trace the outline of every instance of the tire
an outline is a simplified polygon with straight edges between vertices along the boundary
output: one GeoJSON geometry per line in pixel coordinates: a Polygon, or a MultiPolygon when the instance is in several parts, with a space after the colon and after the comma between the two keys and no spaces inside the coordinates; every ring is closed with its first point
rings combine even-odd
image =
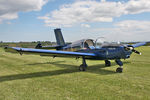
{"type": "Polygon", "coordinates": [[[109,61],[105,61],[105,66],[107,67],[111,66],[111,62],[109,61]]]}
{"type": "Polygon", "coordinates": [[[122,73],[123,72],[123,68],[118,67],[116,70],[117,73],[122,73]]]}
{"type": "Polygon", "coordinates": [[[86,71],[86,67],[82,65],[80,65],[79,68],[80,71],[86,71]]]}

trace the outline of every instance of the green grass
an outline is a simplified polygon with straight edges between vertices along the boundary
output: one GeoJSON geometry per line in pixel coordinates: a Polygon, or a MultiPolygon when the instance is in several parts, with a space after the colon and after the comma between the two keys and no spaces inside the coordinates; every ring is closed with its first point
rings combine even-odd
{"type": "Polygon", "coordinates": [[[104,61],[86,61],[89,66],[86,72],[79,72],[78,67],[81,63],[81,59],[78,61],[75,60],[75,58],[56,58],[54,59],[50,57],[42,57],[35,55],[25,55],[21,56],[17,54],[6,53],[1,47],[0,50],[0,100],[150,100],[150,54],[150,47],[141,47],[136,49],[141,51],[143,55],[133,54],[130,59],[124,61],[124,73],[116,73],[115,71],[118,66],[112,61],[112,67],[104,67],[104,61]]]}

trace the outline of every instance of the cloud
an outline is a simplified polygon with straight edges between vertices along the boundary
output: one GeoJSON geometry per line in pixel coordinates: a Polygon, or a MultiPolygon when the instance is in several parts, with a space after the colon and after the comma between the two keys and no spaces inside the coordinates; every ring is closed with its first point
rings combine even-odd
{"type": "Polygon", "coordinates": [[[18,18],[18,12],[25,12],[34,11],[38,11],[42,9],[42,6],[48,2],[48,0],[0,0],[0,22],[1,24],[3,20],[10,20],[18,18]]]}
{"type": "Polygon", "coordinates": [[[150,0],[130,0],[129,3],[128,1],[126,5],[125,3],[125,8],[128,14],[136,14],[144,12],[150,12],[150,0]]]}
{"type": "MultiPolygon", "coordinates": [[[[88,28],[81,33],[85,33],[86,34],[82,34],[82,37],[87,38],[97,39],[97,37],[105,37],[106,40],[111,42],[112,41],[116,41],[114,42],[121,41],[127,41],[125,42],[134,41],[148,41],[150,40],[149,36],[150,38],[150,21],[133,20],[127,20],[123,21],[117,22],[112,25],[112,27],[108,28],[99,27],[97,28],[88,28]]],[[[81,31],[79,32],[80,34],[81,32],[81,31]]]]}
{"type": "Polygon", "coordinates": [[[150,10],[150,0],[131,0],[127,2],[111,2],[104,0],[100,1],[90,0],[80,0],[70,4],[66,4],[61,6],[60,8],[49,13],[44,16],[40,17],[37,18],[42,19],[43,19],[46,25],[46,26],[55,27],[70,27],[78,23],[97,22],[112,22],[114,17],[120,17],[121,15],[132,14],[136,14],[144,12],[149,12],[150,10]]]}
{"type": "Polygon", "coordinates": [[[121,9],[123,9],[121,3],[111,2],[101,2],[93,1],[87,0],[89,1],[78,1],[72,4],[69,4],[63,5],[57,10],[55,10],[42,17],[39,17],[39,19],[43,19],[46,25],[49,26],[56,27],[60,26],[60,27],[64,26],[65,27],[69,27],[77,23],[92,22],[112,22],[112,17],[119,17],[123,13],[121,9]]]}
{"type": "Polygon", "coordinates": [[[13,23],[10,22],[5,22],[10,25],[11,24],[13,23]]]}
{"type": "Polygon", "coordinates": [[[87,24],[81,24],[81,27],[90,28],[91,26],[87,24]]]}
{"type": "Polygon", "coordinates": [[[130,20],[124,20],[126,21],[122,21],[115,24],[115,26],[121,28],[119,29],[126,31],[124,30],[129,31],[133,31],[131,32],[138,31],[138,33],[141,29],[143,31],[144,30],[150,30],[149,27],[150,29],[150,21],[144,21],[130,20]]]}
{"type": "Polygon", "coordinates": [[[124,21],[118,22],[114,24],[114,28],[106,28],[98,31],[107,30],[108,33],[104,34],[103,36],[110,38],[110,40],[117,41],[121,40],[124,41],[148,41],[150,36],[150,21],[143,21],[132,20],[128,20],[124,21]]]}

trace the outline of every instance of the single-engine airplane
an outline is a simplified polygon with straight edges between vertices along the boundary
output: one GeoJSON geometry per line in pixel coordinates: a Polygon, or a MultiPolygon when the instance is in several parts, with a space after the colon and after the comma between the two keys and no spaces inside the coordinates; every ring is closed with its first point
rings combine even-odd
{"type": "Polygon", "coordinates": [[[131,45],[127,44],[126,45],[124,44],[104,43],[99,47],[96,46],[97,43],[93,40],[91,39],[84,39],[74,42],[70,44],[66,44],[62,35],[61,30],[62,29],[54,29],[57,45],[55,46],[43,46],[39,43],[35,48],[29,48],[11,47],[5,47],[5,51],[8,52],[14,53],[27,54],[35,54],[43,56],[61,57],[71,57],[82,58],[82,63],[79,67],[80,72],[81,71],[85,71],[87,67],[86,60],[86,59],[93,60],[104,60],[105,62],[105,66],[111,66],[111,64],[110,60],[115,60],[115,62],[120,66],[115,71],[120,73],[123,72],[123,62],[119,59],[125,59],[130,58],[130,56],[133,52],[138,54],[142,54],[133,48],[135,48],[146,44],[146,42],[139,43],[131,45]],[[55,50],[48,50],[50,49],[57,49],[55,50]]]}

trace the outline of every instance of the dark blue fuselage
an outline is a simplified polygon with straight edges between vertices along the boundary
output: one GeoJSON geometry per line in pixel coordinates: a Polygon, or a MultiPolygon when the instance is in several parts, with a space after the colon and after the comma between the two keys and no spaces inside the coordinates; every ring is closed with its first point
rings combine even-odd
{"type": "Polygon", "coordinates": [[[105,47],[97,49],[93,49],[81,50],[77,51],[80,52],[93,53],[97,56],[95,57],[86,57],[86,59],[90,59],[93,60],[91,59],[96,60],[106,60],[121,59],[125,59],[129,58],[132,53],[132,51],[127,51],[123,48],[125,47],[119,46],[121,47],[105,47]]]}

